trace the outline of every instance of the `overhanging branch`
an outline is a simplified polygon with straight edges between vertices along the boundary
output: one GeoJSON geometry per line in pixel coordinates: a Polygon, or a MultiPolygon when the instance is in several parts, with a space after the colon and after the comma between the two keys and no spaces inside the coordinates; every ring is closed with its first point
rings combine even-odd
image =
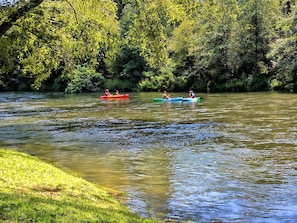
{"type": "Polygon", "coordinates": [[[36,7],[41,4],[44,0],[29,0],[31,1],[26,1],[26,3],[11,14],[8,17],[5,21],[0,24],[0,37],[2,37],[13,25],[17,20],[23,16],[28,12],[36,7]]]}

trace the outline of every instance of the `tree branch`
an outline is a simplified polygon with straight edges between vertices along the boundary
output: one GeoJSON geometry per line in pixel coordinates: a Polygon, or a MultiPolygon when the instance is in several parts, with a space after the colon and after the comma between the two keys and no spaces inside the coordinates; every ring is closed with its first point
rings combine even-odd
{"type": "Polygon", "coordinates": [[[29,0],[31,1],[26,1],[26,3],[19,8],[14,12],[8,16],[8,17],[5,21],[0,24],[0,38],[9,30],[18,19],[25,15],[25,14],[41,4],[44,0],[29,0]]]}

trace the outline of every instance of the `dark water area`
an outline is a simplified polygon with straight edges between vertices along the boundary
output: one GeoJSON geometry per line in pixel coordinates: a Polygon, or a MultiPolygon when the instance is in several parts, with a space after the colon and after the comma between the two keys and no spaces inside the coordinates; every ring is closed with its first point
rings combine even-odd
{"type": "MultiPolygon", "coordinates": [[[[127,193],[126,204],[134,211],[142,215],[159,220],[169,219],[178,222],[297,222],[297,94],[265,93],[215,94],[201,94],[201,103],[153,103],[152,99],[161,93],[131,93],[128,100],[99,100],[99,94],[70,95],[59,93],[0,93],[0,146],[7,148],[29,153],[101,186],[113,188],[127,193]]],[[[186,96],[186,93],[174,93],[173,96],[186,96]]]]}

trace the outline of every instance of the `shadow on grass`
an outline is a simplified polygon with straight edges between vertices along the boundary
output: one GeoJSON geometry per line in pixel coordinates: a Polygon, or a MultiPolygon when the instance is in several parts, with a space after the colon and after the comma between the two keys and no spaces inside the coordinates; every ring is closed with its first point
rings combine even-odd
{"type": "Polygon", "coordinates": [[[106,208],[100,207],[99,202],[101,201],[80,200],[78,201],[68,197],[64,198],[52,196],[52,197],[45,196],[39,197],[24,193],[6,193],[0,192],[0,221],[5,221],[9,222],[13,221],[18,222],[102,222],[106,223],[111,222],[155,222],[152,220],[143,218],[131,212],[125,206],[118,206],[106,205],[106,208]]]}

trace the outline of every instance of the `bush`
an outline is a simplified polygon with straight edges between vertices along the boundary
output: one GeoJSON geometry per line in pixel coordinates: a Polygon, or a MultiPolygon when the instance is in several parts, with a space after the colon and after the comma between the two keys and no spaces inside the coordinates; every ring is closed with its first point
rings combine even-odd
{"type": "Polygon", "coordinates": [[[104,85],[104,78],[101,73],[97,73],[94,69],[87,66],[78,66],[76,70],[75,70],[73,74],[69,74],[67,75],[69,79],[65,92],[70,93],[77,93],[95,91],[100,91],[100,90],[104,85]]]}

